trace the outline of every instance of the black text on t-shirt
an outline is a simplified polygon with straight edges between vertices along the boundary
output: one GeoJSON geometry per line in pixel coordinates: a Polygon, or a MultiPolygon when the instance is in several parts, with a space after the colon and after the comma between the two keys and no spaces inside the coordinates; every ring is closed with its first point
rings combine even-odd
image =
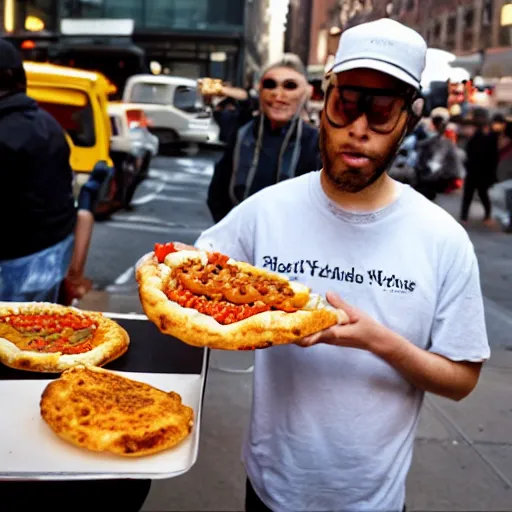
{"type": "Polygon", "coordinates": [[[295,275],[307,275],[320,278],[346,282],[350,283],[375,285],[387,290],[397,292],[413,292],[416,287],[416,282],[409,279],[404,279],[394,274],[389,274],[382,270],[371,269],[364,272],[356,271],[354,266],[348,269],[343,269],[338,266],[332,266],[322,263],[318,260],[314,260],[304,259],[292,262],[282,262],[275,256],[263,256],[263,267],[275,272],[286,274],[291,278],[295,275]]]}

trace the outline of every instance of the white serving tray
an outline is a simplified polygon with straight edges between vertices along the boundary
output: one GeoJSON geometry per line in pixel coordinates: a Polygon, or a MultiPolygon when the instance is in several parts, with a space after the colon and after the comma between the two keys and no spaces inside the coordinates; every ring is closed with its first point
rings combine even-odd
{"type": "Polygon", "coordinates": [[[202,401],[205,380],[206,350],[202,374],[154,374],[148,373],[114,372],[129,378],[147,383],[165,391],[175,391],[181,395],[183,403],[193,408],[195,421],[193,429],[189,437],[176,447],[160,453],[138,458],[93,452],[73,445],[61,439],[48,426],[41,417],[39,405],[42,392],[50,380],[0,380],[0,480],[90,480],[120,478],[135,478],[162,479],[175,477],[187,472],[196,462],[198,453],[202,401]]]}

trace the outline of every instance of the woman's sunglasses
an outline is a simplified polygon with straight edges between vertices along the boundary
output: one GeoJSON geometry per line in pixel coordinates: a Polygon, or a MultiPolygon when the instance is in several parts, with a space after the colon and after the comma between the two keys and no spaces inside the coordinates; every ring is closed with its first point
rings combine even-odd
{"type": "Polygon", "coordinates": [[[285,80],[281,82],[277,82],[276,80],[271,78],[266,78],[261,83],[261,87],[264,89],[271,90],[275,89],[279,86],[286,90],[293,90],[298,89],[299,85],[296,81],[289,79],[285,80]]]}
{"type": "Polygon", "coordinates": [[[412,98],[410,93],[393,90],[367,88],[351,86],[331,86],[327,92],[324,112],[330,124],[336,127],[343,128],[351,124],[364,114],[371,130],[381,134],[391,133],[396,127],[403,112],[409,110],[412,98]]]}

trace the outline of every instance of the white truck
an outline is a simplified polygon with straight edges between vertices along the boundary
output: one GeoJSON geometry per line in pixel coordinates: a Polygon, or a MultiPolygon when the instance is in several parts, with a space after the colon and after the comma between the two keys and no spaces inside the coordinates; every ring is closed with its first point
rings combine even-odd
{"type": "Polygon", "coordinates": [[[144,110],[149,122],[148,129],[158,137],[161,146],[172,145],[178,143],[218,143],[219,137],[219,128],[212,115],[211,111],[205,106],[201,95],[198,89],[198,82],[192,79],[172,76],[144,74],[132,76],[127,82],[123,95],[123,101],[130,103],[144,110]]]}

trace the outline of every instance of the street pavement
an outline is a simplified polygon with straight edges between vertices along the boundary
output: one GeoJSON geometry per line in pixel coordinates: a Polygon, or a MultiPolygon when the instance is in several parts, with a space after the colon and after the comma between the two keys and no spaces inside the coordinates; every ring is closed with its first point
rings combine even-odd
{"type": "MultiPolygon", "coordinates": [[[[475,202],[467,228],[479,259],[489,338],[492,348],[491,360],[485,365],[477,389],[466,399],[457,403],[427,394],[421,418],[407,489],[408,511],[512,511],[512,292],[512,236],[482,225],[479,219],[484,215],[480,204],[475,202]]],[[[212,173],[214,157],[211,153],[192,157],[155,158],[150,177],[137,191],[134,211],[116,213],[109,221],[97,224],[86,273],[96,282],[96,288],[80,304],[85,308],[126,313],[142,311],[137,295],[133,266],[137,259],[152,248],[154,243],[175,240],[191,243],[211,222],[205,203],[206,191],[212,173]]],[[[240,459],[241,440],[248,420],[252,383],[251,367],[253,354],[213,351],[211,359],[201,429],[201,439],[198,462],[187,474],[174,479],[155,481],[143,510],[147,512],[174,511],[242,511],[245,479],[240,459]]],[[[459,213],[460,195],[440,196],[437,202],[455,216],[459,213]]]]}

